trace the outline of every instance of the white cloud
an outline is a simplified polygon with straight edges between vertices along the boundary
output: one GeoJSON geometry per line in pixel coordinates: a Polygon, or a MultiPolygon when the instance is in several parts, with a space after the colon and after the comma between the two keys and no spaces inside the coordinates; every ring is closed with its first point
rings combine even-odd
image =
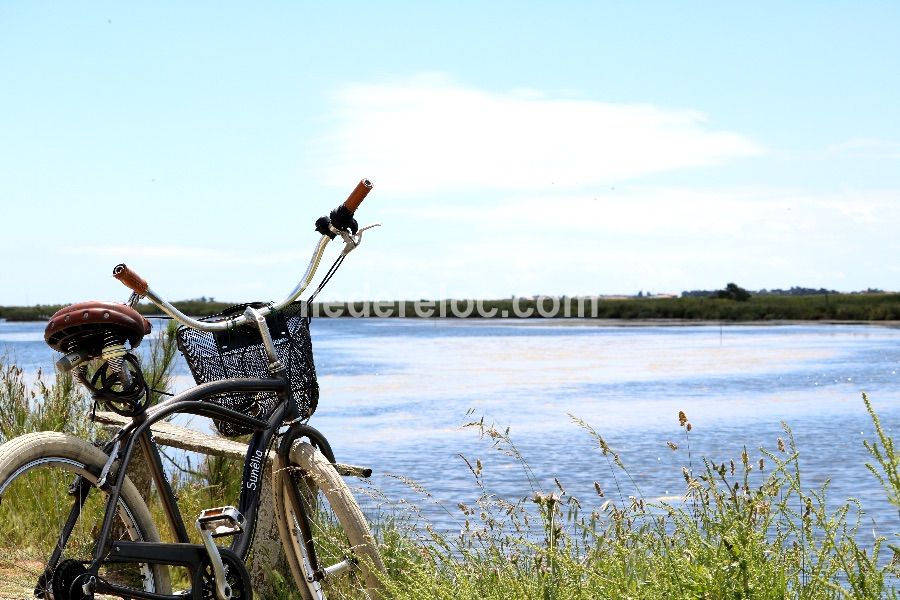
{"type": "MultiPolygon", "coordinates": [[[[900,189],[848,189],[819,193],[797,188],[751,187],[675,187],[620,185],[593,193],[583,190],[526,191],[499,193],[476,209],[447,202],[399,203],[379,210],[387,226],[374,231],[325,290],[324,299],[487,297],[541,293],[565,294],[663,292],[711,288],[733,281],[752,289],[801,285],[847,290],[898,287],[898,269],[886,258],[900,254],[900,240],[893,227],[900,222],[900,189]]],[[[65,254],[80,258],[78,274],[53,283],[77,299],[122,292],[108,275],[110,266],[123,258],[172,299],[204,295],[237,300],[282,298],[304,269],[312,246],[305,242],[292,252],[216,250],[194,246],[169,245],[69,246],[65,254]]],[[[334,244],[322,268],[327,267],[339,247],[334,244]]]]}
{"type": "Polygon", "coordinates": [[[478,209],[476,221],[471,208],[451,205],[424,205],[401,208],[421,223],[475,223],[494,230],[517,230],[523,232],[538,229],[564,233],[626,236],[635,238],[660,236],[731,235],[743,232],[753,236],[768,235],[777,238],[843,230],[900,222],[900,190],[843,190],[819,194],[788,188],[718,188],[622,186],[590,195],[580,191],[537,193],[520,193],[504,197],[478,209]]]}
{"type": "MultiPolygon", "coordinates": [[[[803,285],[850,290],[871,287],[896,289],[898,279],[883,258],[900,252],[900,242],[889,225],[900,222],[900,190],[841,190],[823,194],[788,188],[712,188],[619,186],[596,196],[579,191],[547,193],[519,193],[479,208],[475,219],[472,208],[435,204],[406,207],[403,211],[407,221],[394,224],[400,232],[424,224],[441,224],[429,229],[429,242],[402,250],[387,236],[356,257],[356,273],[373,273],[386,289],[383,297],[406,297],[403,288],[411,280],[432,290],[428,297],[441,296],[502,296],[511,293],[594,293],[635,292],[639,289],[672,292],[723,285],[731,280],[754,289],[803,285]]],[[[366,297],[341,281],[331,293],[366,297]]]]}
{"type": "Polygon", "coordinates": [[[361,171],[395,192],[418,193],[454,189],[532,190],[570,188],[618,181],[667,170],[717,164],[735,158],[757,155],[765,151],[759,144],[737,133],[710,129],[702,112],[670,109],[647,104],[620,104],[553,96],[533,90],[493,92],[460,85],[439,74],[386,83],[347,85],[335,94],[334,128],[326,138],[317,173],[333,184],[361,171]]]}
{"type": "Polygon", "coordinates": [[[829,154],[846,157],[852,157],[872,159],[900,159],[900,142],[889,140],[866,138],[856,138],[836,144],[830,145],[827,149],[829,154]]]}

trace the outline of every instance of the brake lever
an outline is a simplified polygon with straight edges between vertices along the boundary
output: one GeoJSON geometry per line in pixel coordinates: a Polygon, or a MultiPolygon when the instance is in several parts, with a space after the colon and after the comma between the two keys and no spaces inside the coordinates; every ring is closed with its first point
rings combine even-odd
{"type": "Polygon", "coordinates": [[[345,243],[345,246],[342,255],[345,256],[357,248],[361,243],[363,234],[365,231],[383,225],[380,223],[375,223],[359,229],[355,235],[345,230],[339,230],[337,231],[341,236],[345,243]]]}

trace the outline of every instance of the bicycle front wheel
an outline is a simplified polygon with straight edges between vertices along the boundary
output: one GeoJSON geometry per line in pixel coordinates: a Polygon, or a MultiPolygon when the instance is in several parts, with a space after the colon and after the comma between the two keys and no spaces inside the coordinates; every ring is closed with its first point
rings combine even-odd
{"type": "Polygon", "coordinates": [[[353,597],[361,593],[373,599],[380,598],[379,573],[384,571],[384,566],[366,519],[347,486],[332,464],[309,443],[297,442],[291,455],[299,463],[286,466],[276,463],[273,489],[279,529],[293,576],[304,598],[315,600],[342,597],[353,597]]]}
{"type": "MultiPolygon", "coordinates": [[[[0,598],[51,598],[53,569],[67,559],[88,562],[92,559],[95,543],[103,518],[108,495],[95,487],[99,474],[108,457],[101,450],[78,438],[58,432],[38,432],[15,438],[0,446],[0,598]],[[47,564],[60,540],[60,534],[73,511],[79,494],[73,484],[79,476],[89,484],[80,495],[85,499],[55,564],[47,564]]],[[[112,539],[139,541],[159,541],[159,536],[146,505],[130,480],[126,479],[121,492],[111,535],[112,539]]],[[[107,581],[159,594],[172,593],[167,566],[130,563],[112,563],[102,565],[98,575],[107,581]]]]}

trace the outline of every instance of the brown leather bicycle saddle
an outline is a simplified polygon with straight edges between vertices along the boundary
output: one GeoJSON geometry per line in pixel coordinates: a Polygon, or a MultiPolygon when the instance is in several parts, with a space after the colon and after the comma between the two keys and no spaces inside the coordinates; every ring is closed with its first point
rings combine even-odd
{"type": "Polygon", "coordinates": [[[61,309],[54,314],[47,325],[44,336],[47,344],[56,351],[69,352],[76,346],[85,344],[89,346],[102,345],[106,335],[114,336],[130,342],[132,348],[138,346],[145,335],[151,332],[151,323],[131,307],[120,303],[104,301],[91,301],[73,304],[61,309]]]}

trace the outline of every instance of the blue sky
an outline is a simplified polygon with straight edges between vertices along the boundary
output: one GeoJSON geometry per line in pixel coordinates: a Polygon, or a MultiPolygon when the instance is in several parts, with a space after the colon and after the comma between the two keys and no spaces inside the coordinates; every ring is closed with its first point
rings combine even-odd
{"type": "Polygon", "coordinates": [[[619,2],[367,3],[145,3],[0,3],[0,305],[125,297],[108,273],[122,260],[143,274],[157,291],[173,299],[208,296],[236,301],[281,298],[297,281],[316,238],[311,223],[344,198],[360,177],[371,177],[377,186],[358,214],[361,222],[383,221],[330,285],[327,298],[356,299],[660,292],[720,287],[731,280],[752,289],[799,285],[839,289],[900,288],[900,52],[900,2],[623,3],[619,2]]]}

